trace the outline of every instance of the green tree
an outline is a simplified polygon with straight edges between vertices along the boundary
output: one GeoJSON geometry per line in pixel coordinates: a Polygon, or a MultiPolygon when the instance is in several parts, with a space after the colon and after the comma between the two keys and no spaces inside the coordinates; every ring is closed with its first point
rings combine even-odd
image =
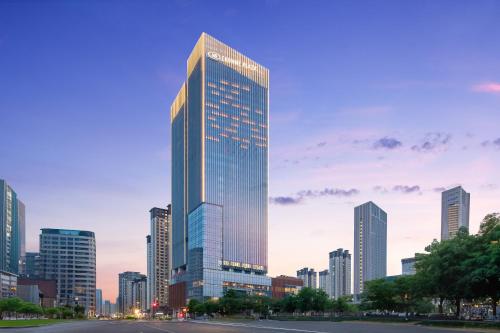
{"type": "Polygon", "coordinates": [[[312,288],[306,287],[301,289],[297,295],[297,308],[302,312],[308,312],[312,310],[314,305],[313,304],[315,296],[315,292],[312,288]]]}
{"type": "Polygon", "coordinates": [[[320,289],[314,289],[312,308],[313,310],[319,312],[323,312],[326,310],[329,298],[329,297],[324,290],[320,289]]]}
{"type": "Polygon", "coordinates": [[[294,313],[298,308],[298,297],[295,295],[286,295],[279,303],[281,312],[290,313],[294,313]]]}
{"type": "Polygon", "coordinates": [[[226,291],[223,297],[219,299],[219,302],[220,308],[223,314],[227,314],[229,315],[233,314],[238,313],[242,310],[243,306],[243,297],[240,296],[236,291],[231,289],[231,290],[226,291]]]}
{"type": "Polygon", "coordinates": [[[498,315],[496,310],[500,295],[500,214],[496,213],[487,215],[481,223],[479,233],[476,239],[475,255],[468,263],[471,270],[470,273],[473,291],[478,296],[489,297],[491,304],[494,316],[498,315]]]}
{"type": "Polygon", "coordinates": [[[384,279],[376,279],[378,280],[367,281],[362,296],[362,308],[367,310],[372,309],[380,310],[385,311],[392,311],[396,309],[396,290],[393,282],[388,281],[384,279]]]}

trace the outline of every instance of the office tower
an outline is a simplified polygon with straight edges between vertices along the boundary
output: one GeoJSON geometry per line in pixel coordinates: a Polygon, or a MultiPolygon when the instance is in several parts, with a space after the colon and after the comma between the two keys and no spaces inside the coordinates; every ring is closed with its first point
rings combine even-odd
{"type": "Polygon", "coordinates": [[[149,293],[150,302],[158,303],[158,306],[163,306],[168,304],[168,287],[170,278],[171,260],[171,206],[168,204],[167,209],[153,208],[150,211],[150,231],[151,261],[148,267],[149,280],[151,285],[151,290],[149,293]]]}
{"type": "Polygon", "coordinates": [[[132,272],[128,271],[119,274],[119,288],[118,301],[117,301],[119,309],[118,310],[122,315],[134,314],[136,310],[146,311],[147,307],[146,301],[147,297],[147,277],[139,272],[132,272]]]}
{"type": "Polygon", "coordinates": [[[326,270],[320,271],[319,274],[319,289],[321,289],[326,292],[329,296],[331,293],[331,281],[329,271],[327,268],[326,270]]]}
{"type": "Polygon", "coordinates": [[[25,218],[26,214],[25,209],[25,204],[18,199],[17,201],[18,209],[19,236],[19,264],[18,273],[20,274],[24,273],[25,269],[25,264],[26,248],[25,244],[26,236],[26,222],[25,218]]]}
{"type": "Polygon", "coordinates": [[[295,277],[281,275],[271,279],[272,281],[272,298],[277,299],[282,299],[289,295],[296,295],[300,290],[303,286],[303,280],[295,277]]]}
{"type": "Polygon", "coordinates": [[[102,304],[103,306],[102,294],[102,290],[100,289],[96,289],[96,308],[95,315],[97,316],[101,316],[103,313],[102,304]]]}
{"type": "Polygon", "coordinates": [[[40,277],[40,254],[37,252],[26,252],[24,262],[24,268],[22,276],[28,278],[34,279],[40,277]]]}
{"type": "Polygon", "coordinates": [[[104,302],[103,309],[103,315],[107,317],[110,317],[112,315],[111,308],[111,302],[109,300],[105,300],[104,302]]]}
{"type": "Polygon", "coordinates": [[[18,274],[22,251],[24,251],[24,205],[18,200],[16,192],[4,180],[0,179],[0,271],[3,271],[18,274]],[[21,217],[19,210],[19,205],[21,205],[21,217]],[[22,220],[20,222],[20,216],[22,220]]]}
{"type": "Polygon", "coordinates": [[[330,286],[330,293],[331,297],[337,299],[342,296],[351,295],[351,255],[348,250],[344,250],[340,248],[335,251],[329,252],[329,260],[330,286]]]}
{"type": "Polygon", "coordinates": [[[442,193],[441,227],[441,240],[446,240],[454,237],[461,227],[469,228],[470,202],[470,193],[468,193],[460,186],[448,190],[443,192],[442,193]]]}
{"type": "Polygon", "coordinates": [[[235,289],[249,293],[270,295],[271,279],[266,276],[268,268],[267,256],[268,190],[268,146],[269,74],[268,70],[242,54],[203,32],[187,61],[187,77],[171,107],[172,161],[173,275],[174,284],[170,290],[175,293],[185,289],[188,298],[202,299],[209,297],[220,297],[226,289],[235,289]]]}
{"type": "Polygon", "coordinates": [[[152,286],[154,270],[153,269],[154,266],[152,252],[151,235],[146,236],[147,250],[147,304],[148,304],[147,308],[150,309],[154,298],[152,294],[153,290],[152,286]]]}
{"type": "Polygon", "coordinates": [[[306,267],[297,271],[297,277],[302,280],[303,280],[303,287],[316,288],[317,288],[317,273],[313,270],[306,267]]]}
{"type": "Polygon", "coordinates": [[[95,315],[96,305],[96,249],[95,234],[89,231],[58,229],[43,228],[40,237],[40,265],[42,278],[47,279],[53,279],[57,281],[57,302],[58,306],[72,306],[79,305],[85,307],[85,314],[90,317],[95,315]]]}
{"type": "Polygon", "coordinates": [[[357,295],[363,292],[365,282],[375,279],[386,277],[387,255],[387,214],[371,201],[354,208],[354,265],[355,269],[354,276],[354,293],[357,295]]]}
{"type": "Polygon", "coordinates": [[[415,266],[416,260],[415,256],[411,258],[407,258],[401,259],[402,269],[402,275],[414,275],[416,272],[415,266]]]}

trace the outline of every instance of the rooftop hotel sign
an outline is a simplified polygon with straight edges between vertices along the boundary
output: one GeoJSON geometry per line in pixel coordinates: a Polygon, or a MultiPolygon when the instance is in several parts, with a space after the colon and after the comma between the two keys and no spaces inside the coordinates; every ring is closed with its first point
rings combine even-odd
{"type": "Polygon", "coordinates": [[[207,51],[207,56],[212,59],[226,63],[234,65],[239,67],[248,69],[253,71],[257,70],[257,66],[252,64],[246,63],[239,60],[235,59],[225,56],[213,51],[209,51],[208,53],[207,51]]]}

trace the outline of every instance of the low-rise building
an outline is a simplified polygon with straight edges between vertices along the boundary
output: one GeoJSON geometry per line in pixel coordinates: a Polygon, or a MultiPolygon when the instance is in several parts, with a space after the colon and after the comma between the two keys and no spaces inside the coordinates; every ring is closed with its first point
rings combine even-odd
{"type": "Polygon", "coordinates": [[[17,275],[6,271],[0,271],[0,299],[5,298],[13,297],[16,296],[17,292],[17,275]]]}
{"type": "Polygon", "coordinates": [[[281,299],[289,295],[293,295],[298,293],[298,291],[304,286],[303,280],[299,278],[282,275],[271,279],[272,289],[272,297],[277,299],[281,299]]]}

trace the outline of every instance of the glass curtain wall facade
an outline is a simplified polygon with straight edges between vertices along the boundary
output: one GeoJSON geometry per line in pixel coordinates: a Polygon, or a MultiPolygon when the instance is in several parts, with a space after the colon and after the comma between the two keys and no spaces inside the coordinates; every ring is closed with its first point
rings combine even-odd
{"type": "Polygon", "coordinates": [[[24,206],[17,198],[17,194],[4,180],[0,179],[0,270],[15,274],[19,274],[19,269],[21,254],[24,250],[24,241],[23,237],[24,233],[24,206]],[[20,203],[22,211],[20,215],[19,211],[19,207],[20,203]]]}
{"type": "Polygon", "coordinates": [[[371,201],[354,208],[354,264],[355,268],[354,275],[354,293],[357,295],[363,292],[364,286],[364,282],[385,277],[387,266],[387,213],[371,201]]]}
{"type": "Polygon", "coordinates": [[[174,279],[178,281],[189,279],[188,294],[194,297],[220,297],[224,287],[244,288],[239,284],[248,285],[248,292],[270,291],[270,279],[264,276],[267,272],[268,124],[269,71],[240,53],[203,32],[188,60],[187,82],[182,86],[171,108],[172,142],[172,203],[173,225],[173,259],[174,279]],[[216,277],[209,277],[213,280],[208,283],[208,276],[216,271],[216,277]],[[215,287],[199,288],[206,283],[215,287]],[[219,231],[216,236],[211,235],[213,229],[219,231]],[[200,254],[204,260],[195,261],[200,254]]]}

